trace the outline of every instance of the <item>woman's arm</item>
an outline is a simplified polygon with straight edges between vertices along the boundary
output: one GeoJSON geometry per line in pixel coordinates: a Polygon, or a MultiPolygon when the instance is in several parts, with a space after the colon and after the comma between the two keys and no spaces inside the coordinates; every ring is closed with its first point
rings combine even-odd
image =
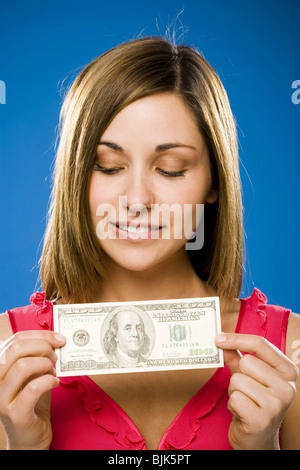
{"type": "MultiPolygon", "coordinates": [[[[282,427],[281,437],[282,449],[287,450],[300,450],[300,380],[298,377],[297,386],[297,393],[283,420],[282,427]]],[[[290,316],[287,331],[286,350],[286,354],[299,368],[300,364],[300,315],[293,313],[290,316]]]]}

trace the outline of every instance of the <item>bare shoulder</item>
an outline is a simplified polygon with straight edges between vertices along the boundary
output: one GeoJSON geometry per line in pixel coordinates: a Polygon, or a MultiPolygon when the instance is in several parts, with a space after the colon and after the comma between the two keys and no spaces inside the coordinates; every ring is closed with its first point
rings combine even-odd
{"type": "Polygon", "coordinates": [[[296,365],[300,364],[300,315],[295,313],[291,313],[289,317],[286,339],[286,354],[296,365]]]}
{"type": "Polygon", "coordinates": [[[0,341],[6,341],[9,337],[13,335],[13,332],[10,323],[9,317],[7,313],[4,313],[0,314],[0,341]]]}
{"type": "MultiPolygon", "coordinates": [[[[300,378],[298,378],[297,385],[296,395],[285,416],[282,426],[281,440],[282,442],[282,448],[288,450],[300,450],[300,437],[299,433],[300,411],[300,378]]],[[[300,314],[291,313],[289,317],[286,340],[286,354],[294,363],[299,369],[300,365],[300,314]]]]}

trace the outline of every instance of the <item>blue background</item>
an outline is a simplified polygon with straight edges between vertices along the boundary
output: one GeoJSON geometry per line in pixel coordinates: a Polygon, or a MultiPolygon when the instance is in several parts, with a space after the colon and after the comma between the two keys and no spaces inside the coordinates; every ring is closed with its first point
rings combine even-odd
{"type": "Polygon", "coordinates": [[[198,47],[218,73],[227,91],[238,126],[242,178],[244,189],[246,248],[246,261],[242,296],[250,295],[255,285],[266,294],[270,303],[281,304],[300,313],[299,282],[299,150],[300,105],[292,104],[292,82],[300,79],[300,0],[271,1],[257,0],[246,2],[230,0],[198,0],[106,1],[99,0],[35,1],[0,0],[0,79],[6,83],[6,103],[0,106],[0,310],[28,304],[31,293],[35,290],[51,182],[54,154],[54,145],[63,90],[86,64],[103,52],[125,41],[145,35],[164,35],[168,26],[173,30],[174,19],[183,10],[176,23],[176,40],[198,47]]]}

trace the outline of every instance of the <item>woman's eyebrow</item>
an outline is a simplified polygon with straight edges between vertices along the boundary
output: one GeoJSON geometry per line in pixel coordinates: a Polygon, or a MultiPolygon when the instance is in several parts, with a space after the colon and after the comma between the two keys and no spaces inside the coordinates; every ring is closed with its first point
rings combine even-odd
{"type": "Polygon", "coordinates": [[[98,145],[103,145],[107,146],[112,149],[117,151],[122,152],[124,151],[122,147],[121,147],[117,144],[109,142],[102,142],[100,141],[98,145]]]}
{"type": "MultiPolygon", "coordinates": [[[[178,143],[167,143],[165,144],[161,144],[156,147],[155,150],[156,153],[164,152],[165,151],[174,148],[190,148],[196,150],[197,150],[195,146],[178,143]]],[[[115,143],[109,142],[99,142],[99,145],[104,145],[116,151],[120,152],[124,152],[124,150],[122,147],[115,143]]]]}
{"type": "Polygon", "coordinates": [[[197,150],[196,147],[192,146],[193,145],[188,145],[180,143],[165,143],[167,144],[162,144],[157,146],[155,150],[157,153],[165,151],[172,148],[190,148],[196,150],[197,150]]]}

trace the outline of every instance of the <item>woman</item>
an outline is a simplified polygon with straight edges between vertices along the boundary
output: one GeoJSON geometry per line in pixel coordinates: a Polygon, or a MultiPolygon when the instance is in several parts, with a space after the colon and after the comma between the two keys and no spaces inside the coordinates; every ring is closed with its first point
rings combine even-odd
{"type": "Polygon", "coordinates": [[[300,448],[300,437],[295,430],[300,418],[300,400],[296,388],[298,370],[292,359],[294,342],[300,335],[299,317],[286,309],[268,305],[265,296],[256,288],[249,299],[239,299],[242,280],[242,210],[236,129],[226,93],[217,75],[197,51],[185,45],[175,46],[162,38],[150,37],[123,44],[97,58],[81,72],[67,94],[61,113],[61,130],[56,162],[52,201],[41,261],[42,293],[33,294],[30,306],[9,311],[1,316],[0,416],[2,425],[2,446],[11,449],[277,449],[300,448]],[[224,350],[225,367],[217,370],[207,369],[127,374],[57,379],[52,364],[57,359],[53,349],[63,346],[65,339],[52,331],[52,304],[163,299],[211,296],[220,296],[223,335],[216,338],[216,344],[224,350]],[[192,208],[191,216],[195,218],[197,205],[204,205],[204,247],[200,250],[186,250],[187,236],[175,236],[175,221],[170,218],[169,237],[164,237],[165,224],[150,225],[152,212],[163,204],[170,209],[175,203],[183,215],[185,205],[192,208]],[[98,210],[108,204],[115,209],[115,218],[98,210]],[[108,237],[99,236],[99,224],[105,225],[108,237]]]}

